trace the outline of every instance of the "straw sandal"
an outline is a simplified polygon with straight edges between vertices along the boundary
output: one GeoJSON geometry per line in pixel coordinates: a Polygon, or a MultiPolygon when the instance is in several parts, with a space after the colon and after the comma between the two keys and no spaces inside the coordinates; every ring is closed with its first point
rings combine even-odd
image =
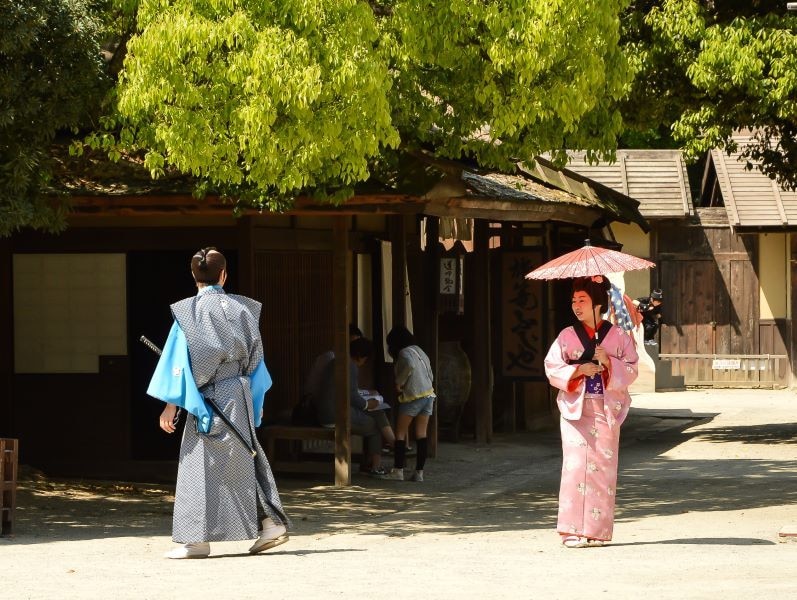
{"type": "Polygon", "coordinates": [[[573,535],[564,538],[562,543],[565,547],[570,548],[583,548],[588,546],[589,542],[587,538],[573,535]]]}

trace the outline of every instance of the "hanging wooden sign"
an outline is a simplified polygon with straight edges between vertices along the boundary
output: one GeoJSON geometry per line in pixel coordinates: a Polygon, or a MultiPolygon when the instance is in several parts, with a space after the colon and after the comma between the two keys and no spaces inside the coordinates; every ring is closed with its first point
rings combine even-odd
{"type": "Polygon", "coordinates": [[[502,252],[500,277],[501,285],[500,311],[501,317],[500,370],[502,377],[514,379],[538,379],[544,376],[543,361],[546,349],[544,345],[543,285],[541,281],[525,280],[524,275],[543,262],[542,250],[502,252]]]}

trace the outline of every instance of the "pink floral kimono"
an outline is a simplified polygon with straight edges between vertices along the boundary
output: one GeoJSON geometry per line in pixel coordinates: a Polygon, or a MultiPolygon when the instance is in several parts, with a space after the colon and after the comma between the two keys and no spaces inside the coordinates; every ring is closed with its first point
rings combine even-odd
{"type": "MultiPolygon", "coordinates": [[[[585,327],[580,323],[562,330],[545,357],[545,371],[551,385],[559,389],[557,402],[561,415],[560,421],[563,452],[563,463],[560,488],[557,530],[562,537],[577,536],[604,541],[612,540],[620,428],[630,408],[630,397],[628,387],[637,377],[637,353],[633,339],[619,327],[613,326],[597,344],[605,349],[611,360],[611,368],[587,382],[584,376],[571,380],[584,349],[574,327],[585,327]]],[[[591,338],[595,333],[585,326],[591,338]]]]}

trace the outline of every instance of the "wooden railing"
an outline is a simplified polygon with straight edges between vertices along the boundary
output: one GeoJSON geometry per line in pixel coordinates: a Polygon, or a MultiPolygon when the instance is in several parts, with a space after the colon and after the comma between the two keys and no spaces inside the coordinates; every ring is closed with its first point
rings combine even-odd
{"type": "Polygon", "coordinates": [[[787,355],[762,354],[758,355],[718,354],[695,354],[661,353],[659,359],[672,362],[672,374],[683,376],[685,385],[689,386],[730,387],[775,387],[788,385],[788,372],[789,364],[787,355]]]}

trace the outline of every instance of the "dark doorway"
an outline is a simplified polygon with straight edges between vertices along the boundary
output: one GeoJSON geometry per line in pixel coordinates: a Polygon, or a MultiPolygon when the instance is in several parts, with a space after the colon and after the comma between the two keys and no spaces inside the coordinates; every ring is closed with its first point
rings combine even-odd
{"type": "MultiPolygon", "coordinates": [[[[154,251],[150,252],[131,252],[127,254],[128,330],[131,382],[131,457],[136,460],[172,460],[177,459],[181,436],[181,429],[169,436],[158,428],[158,417],[164,406],[162,402],[146,395],[146,390],[158,359],[155,354],[138,341],[143,334],[159,346],[163,346],[173,322],[169,306],[176,301],[195,294],[196,289],[189,270],[190,253],[186,251],[154,251]]],[[[237,270],[237,254],[225,251],[230,277],[225,289],[230,292],[236,292],[237,270]]]]}
{"type": "Polygon", "coordinates": [[[331,348],[333,343],[333,318],[331,297],[332,283],[332,253],[323,251],[257,251],[255,258],[255,298],[263,302],[261,326],[266,364],[273,379],[273,386],[266,395],[264,422],[278,422],[290,418],[291,410],[300,396],[302,383],[314,359],[318,354],[331,348]]]}

